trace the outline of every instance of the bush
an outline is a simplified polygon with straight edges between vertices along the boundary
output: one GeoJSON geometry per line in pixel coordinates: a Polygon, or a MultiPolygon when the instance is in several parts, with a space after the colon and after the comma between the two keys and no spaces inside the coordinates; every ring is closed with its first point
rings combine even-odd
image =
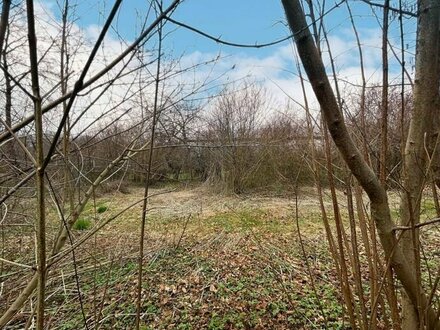
{"type": "Polygon", "coordinates": [[[123,194],[129,194],[130,192],[128,184],[126,182],[114,181],[109,181],[111,182],[106,182],[98,186],[96,190],[96,195],[99,196],[110,194],[117,192],[119,192],[123,194]]]}
{"type": "Polygon", "coordinates": [[[91,226],[91,222],[89,219],[85,218],[79,218],[75,223],[73,227],[76,230],[88,230],[91,226]]]}
{"type": "Polygon", "coordinates": [[[97,213],[103,213],[108,210],[108,207],[104,205],[102,205],[97,208],[97,213]]]}

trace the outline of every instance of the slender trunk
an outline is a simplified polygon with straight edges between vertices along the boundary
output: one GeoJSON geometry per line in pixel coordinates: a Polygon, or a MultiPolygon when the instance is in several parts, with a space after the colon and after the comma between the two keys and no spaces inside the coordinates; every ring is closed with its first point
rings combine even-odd
{"type": "MultiPolygon", "coordinates": [[[[370,243],[370,239],[372,232],[371,230],[375,228],[373,224],[372,229],[370,225],[370,234],[368,225],[369,220],[365,213],[365,207],[364,205],[362,189],[356,181],[355,186],[355,191],[356,209],[358,217],[360,230],[366,253],[369,270],[370,296],[370,301],[372,304],[378,293],[377,283],[378,279],[378,272],[377,261],[378,257],[377,252],[377,247],[375,243],[375,239],[371,239],[371,245],[370,243]]],[[[377,328],[377,309],[373,309],[370,318],[370,324],[369,328],[373,330],[377,328]]]]}
{"type": "MultiPolygon", "coordinates": [[[[342,291],[347,309],[351,325],[353,329],[357,328],[356,323],[357,316],[355,312],[353,295],[351,289],[349,275],[345,253],[344,244],[347,240],[344,234],[344,230],[336,193],[332,160],[331,155],[330,138],[325,123],[323,123],[323,130],[325,145],[325,149],[327,165],[327,176],[329,181],[330,191],[332,200],[334,219],[335,217],[336,232],[337,246],[339,254],[339,262],[341,270],[342,282],[342,291]]],[[[350,254],[349,250],[346,254],[350,254]]]]}
{"type": "MultiPolygon", "coordinates": [[[[69,213],[72,213],[74,209],[74,197],[75,193],[73,184],[73,180],[69,165],[70,155],[70,117],[68,116],[63,128],[63,145],[64,161],[65,165],[64,170],[64,178],[65,182],[64,193],[65,196],[64,201],[68,201],[69,213]]],[[[62,33],[60,61],[60,80],[61,94],[63,95],[67,93],[69,65],[69,57],[67,45],[67,18],[69,7],[69,1],[65,0],[62,18],[62,33]]],[[[67,102],[63,100],[63,112],[67,112],[67,102]]]]}
{"type": "Polygon", "coordinates": [[[35,28],[35,21],[33,4],[33,0],[27,0],[28,39],[31,70],[31,74],[35,121],[36,158],[36,217],[37,239],[37,272],[38,276],[37,299],[37,325],[36,323],[37,330],[44,330],[45,298],[46,272],[46,239],[45,220],[46,215],[45,211],[45,191],[44,172],[43,162],[44,164],[42,109],[42,102],[40,94],[38,65],[37,48],[37,42],[35,28]]]}
{"type": "Polygon", "coordinates": [[[381,114],[381,145],[379,161],[379,173],[380,181],[386,190],[386,180],[387,174],[386,167],[386,163],[388,148],[388,90],[389,92],[388,83],[388,42],[389,0],[385,0],[384,4],[383,15],[382,49],[382,91],[381,114]]]}
{"type": "Polygon", "coordinates": [[[351,25],[354,32],[358,50],[359,54],[359,61],[361,77],[362,84],[361,85],[361,91],[359,108],[360,108],[360,124],[362,139],[362,150],[364,154],[365,160],[369,165],[370,163],[367,139],[367,134],[365,106],[366,92],[367,83],[365,74],[364,65],[364,58],[362,46],[358,31],[356,27],[350,5],[348,1],[345,3],[347,7],[349,13],[351,25]]]}
{"type": "Polygon", "coordinates": [[[162,22],[160,22],[158,29],[158,56],[155,80],[155,89],[153,111],[150,141],[150,146],[148,156],[148,160],[147,171],[145,180],[144,199],[141,217],[141,224],[139,248],[138,277],[136,307],[136,315],[135,326],[137,330],[140,329],[141,314],[143,270],[144,247],[145,239],[145,230],[148,204],[147,201],[149,192],[152,163],[155,138],[155,133],[157,118],[159,114],[158,107],[161,63],[162,41],[162,22]]]}
{"type": "Polygon", "coordinates": [[[365,305],[364,292],[362,281],[361,266],[359,256],[359,250],[357,236],[354,208],[351,172],[346,180],[347,196],[347,206],[350,225],[351,235],[351,240],[353,255],[353,264],[355,283],[356,289],[360,302],[360,308],[361,312],[362,322],[360,322],[360,329],[368,329],[368,324],[367,313],[365,305]]]}
{"type": "MultiPolygon", "coordinates": [[[[391,218],[387,195],[376,175],[364,160],[361,154],[355,145],[345,125],[336,99],[327,76],[325,69],[307,25],[299,0],[282,0],[289,25],[294,35],[299,54],[315,94],[319,102],[333,140],[351,171],[369,196],[371,207],[372,218],[376,226],[386,257],[389,258],[399,280],[410,298],[415,303],[418,299],[419,289],[414,271],[408,263],[394,234],[395,226],[391,218]]],[[[436,315],[432,309],[428,308],[426,294],[420,299],[422,308],[427,308],[429,317],[429,324],[434,327],[436,315]]]]}
{"type": "MultiPolygon", "coordinates": [[[[404,226],[413,226],[420,222],[420,207],[422,192],[426,183],[427,166],[427,160],[425,148],[426,137],[430,130],[435,114],[438,110],[437,106],[439,85],[438,70],[438,60],[436,55],[438,54],[439,38],[440,9],[436,0],[420,0],[419,5],[418,35],[416,55],[416,69],[414,91],[414,107],[403,157],[403,196],[401,200],[400,211],[401,216],[400,223],[404,226]]],[[[424,326],[424,311],[421,300],[420,246],[418,229],[413,229],[402,233],[402,244],[406,252],[406,259],[409,266],[415,270],[416,280],[416,300],[404,295],[402,307],[403,329],[418,329],[424,326]]]]}
{"type": "Polygon", "coordinates": [[[439,217],[440,217],[440,209],[439,196],[437,191],[437,187],[434,180],[433,180],[431,184],[433,197],[435,209],[436,211],[436,216],[439,217]]]}
{"type": "Polygon", "coordinates": [[[0,52],[3,52],[3,49],[5,40],[6,32],[8,27],[9,21],[9,17],[11,4],[11,0],[3,0],[1,17],[0,20],[0,52]]]}
{"type": "MultiPolygon", "coordinates": [[[[400,147],[401,154],[403,155],[404,151],[406,138],[405,125],[405,79],[405,49],[404,30],[403,19],[402,15],[399,15],[400,40],[401,52],[401,84],[400,103],[401,101],[400,110],[400,136],[401,140],[400,147]]],[[[402,10],[402,0],[399,0],[399,9],[402,10]]]]}
{"type": "MultiPolygon", "coordinates": [[[[434,185],[435,186],[440,189],[440,90],[437,96],[436,112],[433,116],[432,127],[431,125],[430,142],[431,162],[431,166],[434,185]]],[[[437,78],[440,82],[440,39],[439,41],[437,59],[438,59],[437,70],[437,78]]],[[[437,197],[436,202],[436,209],[439,217],[440,215],[440,208],[437,197]]],[[[436,197],[437,191],[435,188],[434,194],[436,197]]]]}
{"type": "MultiPolygon", "coordinates": [[[[1,51],[3,66],[5,82],[5,122],[8,128],[12,127],[12,94],[13,88],[11,78],[9,74],[9,69],[7,55],[7,48],[9,36],[9,32],[6,32],[4,39],[4,50],[1,51]]],[[[15,161],[16,155],[14,146],[14,142],[11,141],[7,146],[7,153],[11,161],[15,161]]]]}

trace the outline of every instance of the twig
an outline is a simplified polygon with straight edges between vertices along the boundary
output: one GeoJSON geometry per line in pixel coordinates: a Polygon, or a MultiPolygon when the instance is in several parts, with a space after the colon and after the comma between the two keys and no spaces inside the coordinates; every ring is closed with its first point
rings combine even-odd
{"type": "Polygon", "coordinates": [[[30,269],[35,270],[35,267],[33,266],[31,266],[24,264],[19,263],[5,259],[0,257],[0,261],[1,261],[5,263],[20,267],[30,269]]]}
{"type": "Polygon", "coordinates": [[[436,218],[420,223],[418,223],[413,226],[397,226],[392,230],[395,231],[403,231],[415,229],[429,225],[431,225],[440,222],[440,218],[436,218]]]}
{"type": "MultiPolygon", "coordinates": [[[[405,15],[413,17],[418,17],[418,14],[413,12],[404,10],[401,8],[398,9],[393,7],[388,7],[388,10],[397,13],[401,15],[405,15]]],[[[360,0],[363,2],[370,5],[370,6],[374,6],[382,8],[382,9],[385,8],[385,5],[379,3],[375,3],[369,0],[360,0]]]]}
{"type": "Polygon", "coordinates": [[[185,222],[184,227],[182,231],[178,241],[175,248],[177,250],[179,247],[183,237],[185,233],[189,222],[192,217],[192,214],[189,214],[185,222]]]}

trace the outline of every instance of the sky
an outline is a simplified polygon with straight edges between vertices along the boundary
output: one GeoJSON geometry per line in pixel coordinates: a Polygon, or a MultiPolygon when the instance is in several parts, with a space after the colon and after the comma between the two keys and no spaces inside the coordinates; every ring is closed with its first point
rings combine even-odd
{"type": "MultiPolygon", "coordinates": [[[[219,84],[239,80],[244,78],[257,81],[267,89],[275,101],[275,107],[286,102],[287,96],[301,104],[304,100],[300,88],[293,47],[290,40],[268,47],[258,49],[234,47],[223,45],[168,22],[166,26],[166,37],[164,43],[164,52],[168,60],[179,59],[179,67],[188,67],[205,62],[211,63],[198,67],[196,71],[178,76],[179,82],[192,81],[204,82],[208,76],[219,84]],[[214,63],[209,62],[219,57],[214,63]]],[[[226,41],[245,44],[266,43],[288,37],[290,32],[286,25],[281,1],[265,0],[184,0],[173,14],[174,19],[226,41]]],[[[359,84],[361,77],[357,44],[345,3],[335,8],[336,0],[326,0],[325,21],[332,53],[335,60],[337,73],[342,80],[351,84],[359,84]]],[[[381,79],[381,22],[382,10],[377,7],[372,7],[359,0],[347,0],[351,8],[361,41],[368,84],[378,84],[381,79]]],[[[116,56],[124,47],[123,43],[129,43],[136,38],[147,12],[149,0],[124,0],[107,39],[107,56],[116,56]]],[[[76,26],[91,43],[95,40],[114,1],[104,0],[95,1],[69,0],[75,9],[73,16],[76,26]]],[[[414,61],[414,43],[415,19],[404,16],[405,42],[405,53],[408,70],[411,74],[414,61]]],[[[396,15],[391,15],[390,43],[394,45],[396,54],[400,56],[400,41],[399,22],[396,15]]],[[[59,22],[61,16],[59,6],[62,0],[40,0],[40,5],[59,22]]],[[[400,69],[394,56],[390,51],[390,79],[392,83],[400,82],[400,69]]],[[[330,74],[328,54],[324,45],[324,61],[330,74]]],[[[157,44],[157,40],[153,39],[145,46],[153,49],[157,44]]],[[[410,10],[414,1],[402,1],[410,10]]],[[[307,93],[312,100],[314,94],[307,85],[307,93]]],[[[399,0],[391,0],[392,6],[398,7],[399,0]]],[[[164,0],[166,6],[172,0],[164,0]]],[[[150,22],[155,17],[151,14],[149,18],[150,22]]]]}
{"type": "MultiPolygon", "coordinates": [[[[239,1],[225,0],[185,0],[174,13],[173,18],[191,25],[217,37],[221,36],[227,40],[249,43],[269,41],[286,36],[287,30],[283,24],[284,16],[280,2],[264,0],[255,1],[243,0],[239,1]]],[[[133,39],[136,34],[136,24],[144,16],[148,6],[147,1],[143,0],[130,0],[123,2],[116,24],[122,35],[128,39],[133,39]]],[[[189,52],[193,51],[210,52],[217,50],[218,46],[214,42],[183,31],[176,31],[173,36],[172,45],[178,52],[184,51],[189,52]]],[[[105,9],[107,13],[112,2],[108,1],[104,4],[98,1],[79,1],[78,13],[80,18],[79,24],[84,26],[102,23],[103,18],[95,15],[105,9]]],[[[267,54],[269,50],[262,50],[260,54],[267,54]]]]}
{"type": "MultiPolygon", "coordinates": [[[[270,42],[287,36],[289,32],[285,25],[284,13],[282,8],[281,1],[257,0],[185,0],[172,16],[177,20],[183,22],[214,36],[230,41],[249,44],[270,42]]],[[[122,5],[116,23],[118,31],[127,39],[133,39],[136,35],[139,22],[147,10],[148,1],[142,0],[126,0],[122,5]]],[[[88,1],[78,0],[78,23],[83,26],[103,23],[104,17],[103,13],[108,13],[112,4],[112,1],[88,1]]],[[[203,52],[213,51],[219,47],[214,42],[193,34],[177,31],[173,38],[173,44],[178,51],[186,51],[197,50],[203,52]]],[[[350,5],[357,18],[356,23],[359,28],[377,28],[376,23],[369,6],[358,0],[349,0],[350,5]]],[[[342,6],[331,11],[327,16],[328,30],[339,28],[348,28],[350,24],[345,6],[342,6]]],[[[258,49],[259,55],[263,56],[268,54],[271,49],[258,49]]],[[[333,7],[336,1],[327,1],[327,9],[333,7]]],[[[376,13],[381,14],[379,8],[376,13]]],[[[247,52],[255,53],[251,49],[247,52]]],[[[171,2],[166,0],[165,4],[171,2]]]]}

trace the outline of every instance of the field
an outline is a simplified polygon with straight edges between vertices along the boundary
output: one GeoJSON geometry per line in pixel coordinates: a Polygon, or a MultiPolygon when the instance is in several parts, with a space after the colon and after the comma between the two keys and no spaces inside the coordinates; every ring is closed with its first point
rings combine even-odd
{"type": "MultiPolygon", "coordinates": [[[[221,195],[212,193],[204,186],[168,186],[150,190],[152,197],[149,201],[145,245],[145,270],[143,286],[143,329],[350,329],[344,315],[343,299],[328,247],[314,188],[301,188],[296,199],[294,195],[221,195]]],[[[111,329],[132,329],[134,324],[140,220],[143,188],[131,188],[124,194],[119,192],[103,194],[88,206],[76,225],[72,235],[85,235],[92,232],[93,228],[119,215],[95,235],[91,235],[84,244],[53,267],[50,273],[47,320],[49,329],[76,329],[84,327],[84,318],[90,328],[111,329]],[[128,205],[135,205],[121,214],[128,205]]],[[[27,272],[4,264],[9,273],[3,285],[9,296],[2,295],[2,304],[16,295],[27,272]]],[[[29,241],[14,242],[14,230],[20,230],[20,236],[26,229],[10,229],[6,238],[12,250],[19,246],[24,259],[32,250],[32,238],[28,236],[29,241]]],[[[21,328],[29,318],[31,305],[13,320],[10,329],[21,328]]],[[[433,231],[427,239],[434,247],[432,251],[439,251],[438,231],[433,231]]],[[[344,195],[341,191],[339,198],[344,213],[344,195]]],[[[435,264],[435,256],[427,251],[429,259],[435,264]]],[[[365,268],[364,282],[368,287],[368,275],[365,268]]],[[[326,202],[330,208],[330,198],[326,202]]]]}

